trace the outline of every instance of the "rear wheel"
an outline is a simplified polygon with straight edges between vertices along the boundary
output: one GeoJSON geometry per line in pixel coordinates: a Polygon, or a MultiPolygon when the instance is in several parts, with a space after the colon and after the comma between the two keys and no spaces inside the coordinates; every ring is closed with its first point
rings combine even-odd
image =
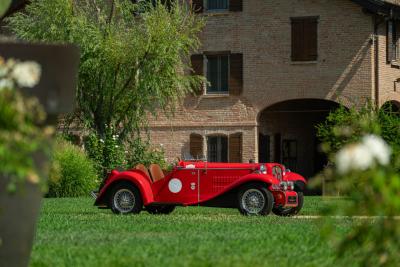
{"type": "Polygon", "coordinates": [[[240,189],[238,196],[238,207],[240,212],[245,215],[260,215],[264,216],[269,214],[271,211],[274,203],[274,199],[272,193],[265,187],[261,185],[257,184],[250,184],[240,189]]]}
{"type": "Polygon", "coordinates": [[[304,196],[303,192],[297,192],[298,198],[298,206],[296,207],[289,208],[275,207],[272,209],[273,213],[279,216],[293,216],[298,214],[302,208],[304,203],[304,196]]]}
{"type": "Polygon", "coordinates": [[[111,210],[116,214],[127,214],[131,213],[138,214],[142,209],[143,203],[140,192],[136,187],[130,184],[126,183],[120,183],[115,186],[111,192],[110,203],[111,210]]]}
{"type": "Polygon", "coordinates": [[[146,209],[150,214],[169,214],[174,211],[175,207],[176,206],[165,205],[161,205],[163,206],[147,206],[146,209]]]}

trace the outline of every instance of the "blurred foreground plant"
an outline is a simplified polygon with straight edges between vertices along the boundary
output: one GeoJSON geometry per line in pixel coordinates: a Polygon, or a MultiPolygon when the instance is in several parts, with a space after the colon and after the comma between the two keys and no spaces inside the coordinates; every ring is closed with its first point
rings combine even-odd
{"type": "Polygon", "coordinates": [[[28,181],[36,184],[40,183],[40,178],[39,168],[35,160],[35,156],[46,152],[46,147],[48,136],[52,134],[52,128],[44,128],[40,126],[45,121],[45,113],[41,106],[36,98],[24,96],[18,89],[24,87],[33,87],[39,82],[41,74],[41,68],[36,62],[19,62],[11,59],[7,61],[0,57],[0,163],[0,173],[2,178],[10,179],[8,186],[8,191],[15,191],[18,183],[28,181]]]}
{"type": "Polygon", "coordinates": [[[383,130],[386,124],[381,124],[389,115],[367,106],[360,111],[347,111],[343,109],[335,114],[338,123],[324,124],[330,126],[324,129],[320,128],[319,133],[326,133],[323,147],[328,154],[331,163],[319,177],[319,181],[332,180],[340,194],[348,198],[349,204],[342,207],[333,207],[325,211],[326,218],[322,233],[335,244],[339,257],[347,253],[352,253],[356,262],[361,266],[400,266],[400,175],[398,171],[400,167],[400,157],[396,145],[397,140],[390,140],[395,136],[387,136],[383,139],[379,134],[391,132],[398,133],[400,125],[383,130]],[[337,231],[335,220],[344,218],[337,215],[353,219],[351,231],[344,236],[337,231]],[[390,146],[386,141],[388,137],[390,146]]]}

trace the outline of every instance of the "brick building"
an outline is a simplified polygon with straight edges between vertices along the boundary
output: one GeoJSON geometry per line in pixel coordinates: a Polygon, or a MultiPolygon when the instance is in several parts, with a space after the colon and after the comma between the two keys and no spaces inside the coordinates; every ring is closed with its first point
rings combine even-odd
{"type": "Polygon", "coordinates": [[[400,29],[397,22],[400,16],[400,1],[366,0],[192,0],[200,16],[206,17],[207,23],[201,35],[202,47],[192,57],[193,68],[196,73],[206,76],[210,84],[204,85],[196,96],[188,96],[173,118],[159,117],[150,121],[150,134],[153,144],[162,144],[170,161],[176,157],[205,156],[211,161],[247,162],[251,159],[262,162],[274,161],[281,162],[307,177],[313,176],[327,161],[318,150],[318,141],[315,136],[315,125],[325,119],[329,111],[341,104],[347,107],[369,99],[380,106],[388,102],[396,107],[400,100],[400,50],[398,44],[400,29]]]}

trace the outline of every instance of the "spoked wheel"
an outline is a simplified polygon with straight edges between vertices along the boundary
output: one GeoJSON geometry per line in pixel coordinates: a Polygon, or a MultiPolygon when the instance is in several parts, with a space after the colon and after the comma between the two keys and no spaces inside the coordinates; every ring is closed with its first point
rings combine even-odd
{"type": "Polygon", "coordinates": [[[175,206],[165,205],[161,205],[163,206],[147,206],[146,209],[150,214],[170,214],[175,208],[175,206]]]}
{"type": "Polygon", "coordinates": [[[266,188],[261,185],[255,184],[250,184],[241,189],[238,195],[238,204],[239,210],[242,214],[247,215],[264,215],[262,216],[268,215],[271,211],[274,203],[274,199],[272,193],[266,188]]]}
{"type": "Polygon", "coordinates": [[[302,208],[304,203],[304,196],[303,192],[297,192],[298,196],[298,206],[296,207],[289,208],[275,207],[272,209],[273,213],[279,216],[293,216],[298,214],[302,208]]]}
{"type": "Polygon", "coordinates": [[[112,191],[110,199],[110,205],[113,212],[117,214],[127,214],[132,213],[139,214],[142,209],[143,204],[140,192],[137,188],[130,184],[123,183],[115,186],[112,191]]]}

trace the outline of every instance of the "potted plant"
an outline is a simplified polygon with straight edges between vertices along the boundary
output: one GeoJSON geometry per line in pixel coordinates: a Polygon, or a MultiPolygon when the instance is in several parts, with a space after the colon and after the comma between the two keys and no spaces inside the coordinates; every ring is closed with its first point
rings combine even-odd
{"type": "Polygon", "coordinates": [[[0,179],[0,266],[27,266],[31,249],[36,219],[39,210],[46,173],[44,164],[48,148],[48,138],[52,133],[51,128],[41,126],[45,118],[45,113],[38,100],[34,97],[24,95],[21,88],[32,88],[38,83],[41,75],[41,66],[33,61],[22,62],[10,59],[6,61],[0,57],[0,179]]]}

